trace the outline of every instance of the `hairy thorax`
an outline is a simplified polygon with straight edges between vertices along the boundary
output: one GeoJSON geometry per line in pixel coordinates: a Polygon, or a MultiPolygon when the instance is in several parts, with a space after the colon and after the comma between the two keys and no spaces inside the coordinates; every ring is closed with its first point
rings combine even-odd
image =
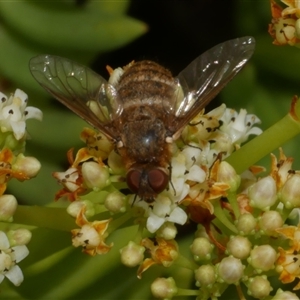
{"type": "Polygon", "coordinates": [[[123,127],[122,134],[122,140],[127,151],[128,156],[134,160],[139,163],[146,163],[160,160],[163,153],[166,147],[165,142],[166,132],[165,127],[163,121],[159,118],[151,108],[147,107],[139,107],[134,110],[131,117],[131,121],[127,122],[123,127]]]}

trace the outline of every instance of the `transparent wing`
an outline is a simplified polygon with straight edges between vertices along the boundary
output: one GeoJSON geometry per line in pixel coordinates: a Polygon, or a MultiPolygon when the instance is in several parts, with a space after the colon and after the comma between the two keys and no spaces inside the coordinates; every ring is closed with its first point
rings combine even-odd
{"type": "Polygon", "coordinates": [[[178,132],[199,113],[225,86],[241,69],[253,54],[255,46],[255,41],[253,37],[243,37],[224,42],[212,48],[197,58],[184,69],[177,77],[179,83],[183,92],[183,97],[176,97],[174,110],[175,114],[176,122],[171,122],[170,126],[172,134],[178,132]]]}
{"type": "Polygon", "coordinates": [[[112,121],[122,113],[122,105],[113,86],[109,85],[105,79],[88,68],[72,61],[61,57],[49,55],[41,55],[31,59],[29,64],[30,70],[33,76],[42,87],[63,104],[91,125],[109,136],[113,138],[117,134],[112,121]]]}

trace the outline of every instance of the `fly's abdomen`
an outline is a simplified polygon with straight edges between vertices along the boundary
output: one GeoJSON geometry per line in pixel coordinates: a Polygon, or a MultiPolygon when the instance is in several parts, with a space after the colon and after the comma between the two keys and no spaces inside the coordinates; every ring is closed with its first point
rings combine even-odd
{"type": "Polygon", "coordinates": [[[166,69],[154,62],[150,61],[140,61],[128,66],[121,78],[116,88],[121,101],[123,101],[125,109],[134,106],[143,104],[146,105],[157,105],[161,106],[161,101],[165,101],[165,105],[168,106],[168,99],[172,99],[176,86],[175,81],[170,71],[166,69]]]}

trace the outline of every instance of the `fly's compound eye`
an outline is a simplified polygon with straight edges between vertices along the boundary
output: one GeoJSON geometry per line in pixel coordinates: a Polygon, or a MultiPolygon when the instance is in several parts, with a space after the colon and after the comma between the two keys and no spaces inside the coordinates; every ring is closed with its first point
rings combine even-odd
{"type": "Polygon", "coordinates": [[[169,181],[169,177],[163,170],[159,169],[153,169],[148,172],[148,182],[153,191],[158,194],[162,192],[166,187],[169,181]]]}
{"type": "Polygon", "coordinates": [[[140,171],[133,169],[127,173],[126,179],[127,183],[127,184],[130,190],[134,193],[138,193],[140,184],[141,178],[142,173],[140,171]]]}
{"type": "Polygon", "coordinates": [[[142,190],[148,190],[149,193],[151,191],[157,194],[161,193],[166,187],[168,183],[169,179],[168,175],[162,170],[161,169],[157,169],[143,170],[143,171],[135,169],[131,169],[127,174],[126,178],[127,184],[130,190],[134,193],[139,193],[140,189],[142,190]],[[147,185],[149,188],[147,189],[147,185]]]}

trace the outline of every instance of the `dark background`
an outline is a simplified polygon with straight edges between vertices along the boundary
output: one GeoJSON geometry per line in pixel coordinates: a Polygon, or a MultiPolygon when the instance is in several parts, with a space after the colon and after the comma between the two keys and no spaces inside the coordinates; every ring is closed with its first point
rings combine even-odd
{"type": "Polygon", "coordinates": [[[129,6],[128,15],[145,22],[149,27],[147,33],[127,46],[103,55],[97,60],[96,65],[97,69],[108,63],[113,67],[124,66],[132,60],[150,59],[160,63],[171,70],[173,74],[177,74],[195,58],[203,52],[213,46],[226,40],[237,37],[235,32],[233,19],[234,7],[234,1],[228,0],[190,0],[186,1],[180,0],[155,1],[133,0],[129,6]]]}

